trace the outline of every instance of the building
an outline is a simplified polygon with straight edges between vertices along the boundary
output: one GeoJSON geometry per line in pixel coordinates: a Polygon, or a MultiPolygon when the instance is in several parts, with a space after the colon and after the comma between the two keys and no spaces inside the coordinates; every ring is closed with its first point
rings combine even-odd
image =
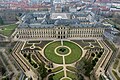
{"type": "Polygon", "coordinates": [[[101,26],[101,27],[96,26],[96,22],[90,19],[94,17],[90,12],[73,13],[51,13],[45,12],[47,13],[37,12],[32,12],[34,13],[30,13],[26,14],[22,22],[15,31],[12,35],[11,37],[12,37],[16,40],[23,40],[40,39],[74,39],[79,38],[77,39],[84,38],[101,38],[103,35],[105,28],[101,26]]]}

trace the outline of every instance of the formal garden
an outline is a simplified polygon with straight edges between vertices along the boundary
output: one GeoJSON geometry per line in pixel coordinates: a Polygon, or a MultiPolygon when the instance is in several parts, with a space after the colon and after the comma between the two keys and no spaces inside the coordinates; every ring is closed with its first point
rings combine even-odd
{"type": "Polygon", "coordinates": [[[70,64],[75,62],[79,60],[82,54],[82,50],[79,46],[72,42],[68,41],[63,41],[63,46],[61,46],[61,42],[60,41],[56,41],[54,42],[53,42],[47,45],[44,51],[44,53],[47,59],[48,59],[53,62],[58,64],[62,64],[63,62],[63,57],[61,56],[65,56],[65,62],[66,64],[70,64]]]}
{"type": "Polygon", "coordinates": [[[117,80],[120,80],[120,75],[119,77],[120,73],[120,52],[117,56],[117,58],[115,59],[113,63],[113,67],[112,72],[117,80]]]}
{"type": "Polygon", "coordinates": [[[71,41],[65,40],[63,40],[58,41],[27,41],[23,47],[23,50],[21,52],[22,54],[26,59],[32,67],[34,69],[38,72],[39,72],[42,78],[42,79],[47,78],[49,80],[76,80],[80,79],[81,80],[85,78],[81,75],[82,72],[85,76],[89,76],[91,71],[92,71],[94,67],[97,63],[101,57],[104,51],[104,49],[102,49],[99,43],[95,40],[79,40],[71,41]],[[84,57],[82,57],[83,53],[84,53],[84,57]],[[84,52],[84,50],[88,51],[86,52],[84,52]],[[79,72],[80,74],[78,74],[79,72]],[[89,48],[86,48],[87,47],[89,48]]]}

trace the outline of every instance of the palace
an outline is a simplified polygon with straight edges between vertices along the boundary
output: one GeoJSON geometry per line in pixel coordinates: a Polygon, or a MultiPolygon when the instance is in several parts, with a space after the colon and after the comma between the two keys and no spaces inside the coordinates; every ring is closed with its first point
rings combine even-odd
{"type": "Polygon", "coordinates": [[[40,12],[32,12],[27,14],[26,14],[21,18],[21,22],[18,27],[12,35],[12,36],[15,40],[26,39],[26,40],[33,39],[68,39],[85,38],[101,38],[103,36],[105,29],[105,27],[101,25],[102,26],[96,26],[98,25],[94,18],[95,18],[95,15],[93,13],[89,12],[70,13],[56,13],[40,12]]]}

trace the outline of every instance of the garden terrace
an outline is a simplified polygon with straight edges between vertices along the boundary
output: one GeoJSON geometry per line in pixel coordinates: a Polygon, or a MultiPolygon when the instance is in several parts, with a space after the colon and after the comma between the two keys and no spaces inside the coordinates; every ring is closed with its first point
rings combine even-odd
{"type": "Polygon", "coordinates": [[[35,44],[35,46],[38,46],[42,48],[47,44],[52,41],[41,41],[41,43],[39,44],[35,44]]]}
{"type": "Polygon", "coordinates": [[[39,66],[35,63],[37,62],[34,62],[32,58],[31,53],[27,54],[29,55],[24,56],[28,61],[34,68],[37,68],[39,66]]]}
{"type": "Polygon", "coordinates": [[[32,46],[34,44],[29,44],[26,42],[24,46],[24,48],[28,48],[32,46]]]}
{"type": "Polygon", "coordinates": [[[72,42],[66,41],[65,42],[64,40],[63,45],[68,46],[71,50],[71,55],[70,53],[67,57],[66,55],[65,58],[66,64],[68,64],[78,61],[82,55],[82,50],[79,46],[72,42]],[[73,56],[74,56],[74,57],[73,58],[73,56]]]}
{"type": "Polygon", "coordinates": [[[97,41],[98,40],[72,40],[75,42],[79,44],[82,48],[87,49],[88,49],[96,47],[101,48],[101,47],[97,41]]]}
{"type": "Polygon", "coordinates": [[[39,60],[47,65],[49,65],[49,63],[52,63],[46,59],[42,56],[40,52],[38,52],[37,51],[36,56],[39,60]]]}
{"type": "Polygon", "coordinates": [[[94,42],[96,43],[90,43],[94,46],[97,47],[101,47],[98,42],[94,42]]]}
{"type": "Polygon", "coordinates": [[[64,78],[64,72],[62,70],[61,72],[54,74],[53,79],[54,80],[60,80],[63,76],[64,78]]]}
{"type": "Polygon", "coordinates": [[[66,68],[71,71],[76,72],[77,72],[77,69],[75,67],[67,66],[66,68]]]}
{"type": "Polygon", "coordinates": [[[54,42],[53,42],[46,46],[45,51],[44,49],[44,53],[46,57],[46,58],[55,63],[62,64],[63,62],[62,57],[57,55],[54,51],[56,47],[61,46],[61,43],[58,41],[54,42]],[[54,58],[53,59],[53,57],[54,57],[54,58]]]}
{"type": "Polygon", "coordinates": [[[63,70],[63,66],[58,66],[60,67],[57,67],[53,69],[52,70],[53,73],[63,70]]]}
{"type": "Polygon", "coordinates": [[[120,74],[120,66],[119,64],[118,71],[120,74]]]}
{"type": "Polygon", "coordinates": [[[35,52],[41,50],[39,49],[40,50],[35,49],[37,50],[31,49],[27,50],[21,50],[21,54],[28,53],[37,53],[35,52]]]}
{"type": "Polygon", "coordinates": [[[87,43],[86,43],[81,40],[72,40],[81,46],[83,49],[85,46],[89,46],[91,44],[87,43]]]}
{"type": "Polygon", "coordinates": [[[28,48],[25,48],[22,50],[27,52],[28,51],[33,51],[31,52],[36,51],[40,51],[42,49],[35,47],[37,48],[32,49],[28,48]]]}
{"type": "Polygon", "coordinates": [[[29,71],[31,69],[27,66],[29,65],[26,65],[22,59],[15,53],[16,54],[12,54],[12,55],[17,62],[17,63],[21,64],[19,66],[21,67],[24,72],[29,71]]]}
{"type": "Polygon", "coordinates": [[[71,72],[67,71],[67,77],[69,77],[73,80],[77,80],[77,78],[76,74],[71,72]]]}
{"type": "Polygon", "coordinates": [[[120,80],[120,78],[117,73],[116,71],[112,70],[112,72],[117,80],[120,80]]]}
{"type": "Polygon", "coordinates": [[[117,49],[116,48],[113,44],[114,43],[109,42],[108,40],[104,40],[104,41],[113,51],[117,49]]]}
{"type": "Polygon", "coordinates": [[[38,60],[38,58],[33,54],[32,53],[32,58],[37,64],[41,64],[40,60],[38,60]]]}
{"type": "MultiPolygon", "coordinates": [[[[114,46],[114,44],[106,39],[103,40],[105,44],[107,47],[110,47],[108,48],[109,49],[109,52],[112,52],[112,54],[111,54],[109,61],[107,62],[107,65],[106,65],[105,70],[107,70],[111,62],[113,60],[114,56],[116,56],[116,54],[118,50],[117,50],[117,48],[114,46]],[[109,48],[110,48],[110,49],[109,48]]],[[[110,55],[109,53],[108,56],[110,55]]]]}
{"type": "Polygon", "coordinates": [[[33,44],[33,43],[37,44],[41,42],[42,41],[28,41],[27,44],[33,44]]]}
{"type": "Polygon", "coordinates": [[[120,60],[116,59],[113,66],[113,69],[116,69],[118,67],[119,61],[120,60]]]}
{"type": "Polygon", "coordinates": [[[94,42],[93,43],[97,41],[95,40],[82,40],[85,42],[92,42],[90,43],[94,42]]]}
{"type": "MultiPolygon", "coordinates": [[[[41,68],[39,68],[41,64],[45,65],[42,67],[46,68],[46,70],[48,77],[53,78],[53,80],[67,80],[65,79],[72,80],[70,79],[74,80],[74,79],[78,80],[78,75],[75,74],[78,70],[74,63],[81,62],[81,57],[83,53],[85,47],[88,47],[88,49],[84,51],[86,52],[87,50],[87,53],[84,53],[86,55],[83,55],[85,60],[83,66],[86,71],[85,70],[85,75],[87,76],[91,75],[89,73],[93,70],[94,66],[96,66],[101,58],[102,55],[104,51],[103,47],[102,49],[101,47],[97,40],[76,40],[72,41],[66,40],[56,41],[56,40],[54,41],[30,41],[26,42],[25,46],[28,45],[26,46],[28,47],[24,47],[22,51],[21,49],[22,54],[25,58],[28,61],[26,62],[30,67],[30,69],[33,69],[38,72],[41,71],[41,68]],[[39,69],[40,69],[39,71],[38,70],[39,69]],[[91,47],[92,46],[94,47],[91,47]],[[52,76],[49,76],[50,75],[52,76]]],[[[80,66],[82,66],[81,64],[80,66]]]]}

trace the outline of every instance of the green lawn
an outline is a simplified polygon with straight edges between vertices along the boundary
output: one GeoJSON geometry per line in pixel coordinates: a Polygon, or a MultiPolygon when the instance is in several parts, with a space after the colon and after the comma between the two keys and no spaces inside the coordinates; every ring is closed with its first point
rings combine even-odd
{"type": "Polygon", "coordinates": [[[71,71],[76,72],[77,72],[77,69],[75,67],[67,66],[66,68],[71,71]]]}
{"type": "Polygon", "coordinates": [[[117,49],[116,48],[114,44],[107,40],[104,40],[104,41],[113,51],[117,49]]]}
{"type": "Polygon", "coordinates": [[[117,57],[120,59],[120,52],[117,57]]]}
{"type": "Polygon", "coordinates": [[[16,24],[10,24],[12,25],[8,25],[2,28],[1,27],[0,34],[2,34],[9,37],[13,32],[17,26],[16,24]]]}
{"type": "Polygon", "coordinates": [[[118,68],[119,74],[120,72],[120,64],[118,68]]]}
{"type": "Polygon", "coordinates": [[[87,49],[91,49],[91,47],[89,46],[85,46],[84,49],[86,50],[87,49]]]}
{"type": "Polygon", "coordinates": [[[116,59],[113,66],[113,69],[116,69],[118,65],[119,61],[120,60],[116,59]]]}
{"type": "Polygon", "coordinates": [[[77,80],[77,76],[75,74],[68,71],[67,72],[67,77],[69,77],[73,80],[77,80]]]}
{"type": "Polygon", "coordinates": [[[44,53],[46,57],[47,58],[51,61],[55,63],[62,64],[63,63],[63,59],[60,55],[59,57],[57,54],[56,55],[54,51],[57,46],[61,46],[61,43],[57,41],[55,42],[50,43],[46,48],[45,47],[44,53]]]}
{"type": "Polygon", "coordinates": [[[117,73],[116,71],[112,70],[112,72],[116,78],[118,80],[120,80],[120,78],[117,73]]]}
{"type": "Polygon", "coordinates": [[[60,80],[63,76],[64,78],[64,71],[62,71],[58,73],[53,76],[53,80],[60,80]]]}
{"type": "Polygon", "coordinates": [[[67,56],[65,56],[65,60],[66,64],[69,64],[74,62],[80,59],[81,55],[82,55],[82,51],[80,47],[74,43],[73,42],[65,41],[63,43],[64,46],[68,46],[71,50],[71,54],[67,56]]]}
{"type": "Polygon", "coordinates": [[[59,71],[63,69],[62,65],[61,67],[60,65],[59,67],[52,69],[53,74],[54,73],[59,71]]]}
{"type": "MultiPolygon", "coordinates": [[[[80,59],[81,55],[82,55],[82,51],[80,47],[74,43],[73,42],[65,41],[63,43],[64,46],[68,46],[71,50],[71,53],[67,56],[65,56],[65,60],[66,64],[69,64],[74,62],[80,59]]],[[[63,58],[62,57],[57,55],[56,53],[55,55],[55,51],[54,51],[56,47],[61,46],[61,45],[60,41],[55,41],[57,42],[53,42],[51,43],[45,48],[44,53],[47,58],[51,61],[55,63],[62,64],[63,62],[63,58]]]]}

